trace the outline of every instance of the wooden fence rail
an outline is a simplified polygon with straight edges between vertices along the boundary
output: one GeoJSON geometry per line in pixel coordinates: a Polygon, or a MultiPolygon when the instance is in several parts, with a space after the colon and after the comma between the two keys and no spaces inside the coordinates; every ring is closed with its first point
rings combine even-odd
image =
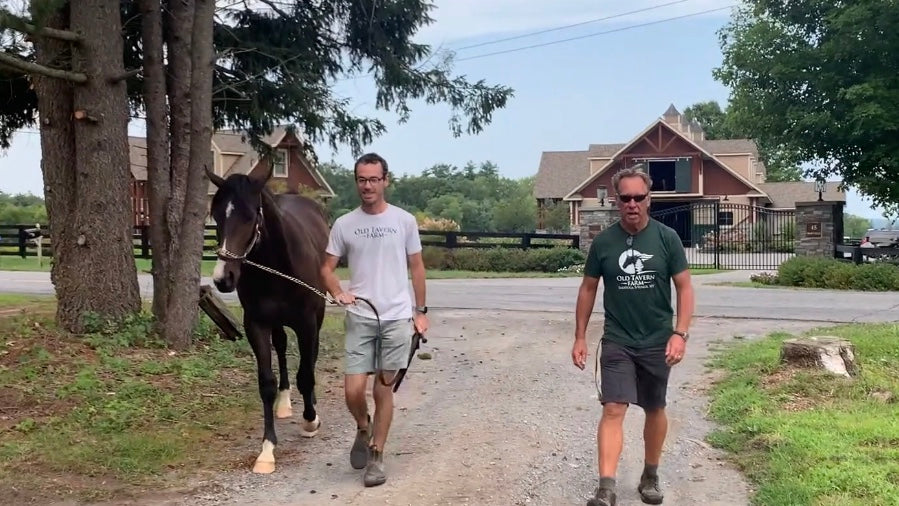
{"type": "MultiPolygon", "coordinates": [[[[506,248],[525,249],[563,247],[576,249],[580,248],[580,236],[575,234],[482,232],[464,232],[420,230],[423,245],[450,249],[463,248],[506,248]]],[[[50,257],[52,253],[48,227],[21,224],[7,225],[0,224],[0,255],[27,257],[38,255],[38,242],[41,248],[41,255],[50,257]]],[[[134,226],[133,243],[135,257],[149,259],[152,255],[148,226],[134,226]]],[[[214,225],[205,225],[203,260],[214,260],[217,241],[214,225]]]]}

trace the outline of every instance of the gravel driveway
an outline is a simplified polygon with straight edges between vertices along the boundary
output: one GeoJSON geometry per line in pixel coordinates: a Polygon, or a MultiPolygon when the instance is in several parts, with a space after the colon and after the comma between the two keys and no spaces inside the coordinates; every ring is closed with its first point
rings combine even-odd
{"type": "MultiPolygon", "coordinates": [[[[602,319],[596,315],[590,326],[591,353],[586,371],[578,371],[570,362],[573,316],[565,313],[435,310],[428,343],[422,346],[434,359],[416,360],[397,396],[397,409],[387,450],[388,483],[368,490],[361,485],[361,472],[352,470],[347,459],[355,428],[344,406],[340,373],[320,374],[320,412],[324,424],[316,439],[301,439],[295,420],[279,422],[278,470],[272,475],[258,476],[244,470],[197,483],[195,488],[133,503],[142,505],[283,504],[322,505],[390,504],[395,505],[583,505],[596,484],[595,432],[600,410],[593,382],[593,355],[602,319]]],[[[740,474],[721,460],[721,454],[702,441],[712,426],[706,421],[707,397],[703,394],[711,379],[703,365],[711,343],[738,335],[750,337],[775,330],[802,331],[816,326],[813,322],[700,318],[694,324],[687,358],[672,371],[669,399],[670,428],[660,473],[668,504],[747,505],[748,486],[740,474]]],[[[634,488],[642,468],[642,411],[632,408],[626,420],[625,450],[619,472],[619,506],[642,504],[634,488]]],[[[244,450],[249,463],[258,451],[259,434],[249,434],[244,450]]]]}

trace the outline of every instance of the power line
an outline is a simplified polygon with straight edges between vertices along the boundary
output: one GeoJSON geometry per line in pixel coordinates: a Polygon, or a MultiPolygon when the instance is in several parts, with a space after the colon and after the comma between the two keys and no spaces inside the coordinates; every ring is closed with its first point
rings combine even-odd
{"type": "Polygon", "coordinates": [[[456,59],[455,62],[459,62],[515,52],[547,46],[567,42],[618,32],[677,20],[732,8],[737,6],[733,4],[728,6],[711,9],[684,15],[628,26],[584,35],[537,44],[505,50],[487,53],[456,59]]]}
{"type": "Polygon", "coordinates": [[[658,9],[693,0],[677,0],[668,3],[652,6],[636,10],[618,14],[596,18],[580,22],[557,27],[505,38],[494,40],[456,48],[455,51],[459,51],[519,39],[543,34],[575,27],[613,19],[630,15],[658,9]]]}

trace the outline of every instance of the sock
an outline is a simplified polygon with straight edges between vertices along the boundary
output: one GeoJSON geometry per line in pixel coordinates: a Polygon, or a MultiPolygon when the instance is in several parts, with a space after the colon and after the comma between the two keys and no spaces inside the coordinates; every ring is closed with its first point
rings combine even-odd
{"type": "Polygon", "coordinates": [[[646,464],[644,468],[643,475],[643,476],[650,477],[656,477],[657,473],[658,465],[650,465],[646,464]]]}
{"type": "Polygon", "coordinates": [[[613,490],[615,488],[616,482],[615,478],[611,477],[600,477],[600,483],[599,487],[605,489],[613,490]]]}

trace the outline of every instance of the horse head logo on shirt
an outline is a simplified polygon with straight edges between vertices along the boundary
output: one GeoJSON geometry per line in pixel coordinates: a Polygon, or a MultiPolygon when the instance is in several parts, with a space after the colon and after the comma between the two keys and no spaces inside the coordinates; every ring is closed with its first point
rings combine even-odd
{"type": "Polygon", "coordinates": [[[653,257],[653,255],[642,253],[632,248],[628,248],[621,253],[618,260],[619,266],[624,273],[631,274],[640,274],[650,272],[654,271],[644,271],[644,263],[653,257]]]}

